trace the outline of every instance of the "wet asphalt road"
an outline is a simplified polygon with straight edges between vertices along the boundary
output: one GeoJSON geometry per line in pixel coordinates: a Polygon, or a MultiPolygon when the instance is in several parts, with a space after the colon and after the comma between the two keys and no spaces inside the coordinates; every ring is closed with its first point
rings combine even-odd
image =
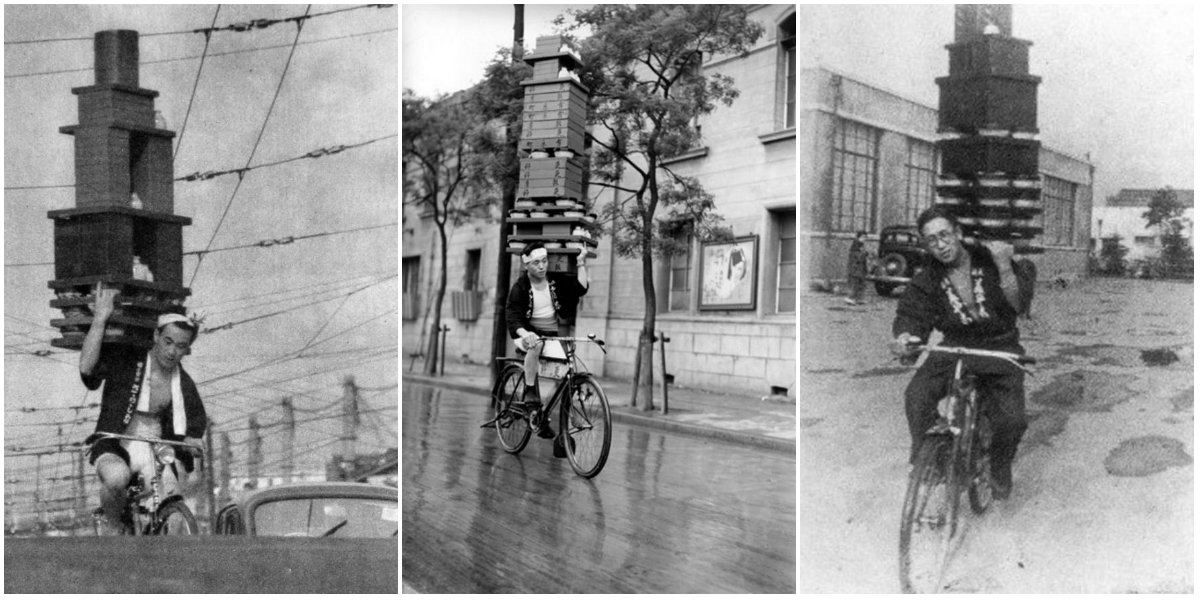
{"type": "Polygon", "coordinates": [[[612,449],[604,470],[591,481],[576,476],[565,460],[553,458],[550,441],[534,438],[519,456],[508,455],[500,448],[493,429],[478,428],[488,417],[485,396],[405,383],[403,387],[403,518],[402,577],[406,589],[426,593],[793,593],[796,588],[796,464],[794,456],[719,441],[614,423],[612,449]]]}

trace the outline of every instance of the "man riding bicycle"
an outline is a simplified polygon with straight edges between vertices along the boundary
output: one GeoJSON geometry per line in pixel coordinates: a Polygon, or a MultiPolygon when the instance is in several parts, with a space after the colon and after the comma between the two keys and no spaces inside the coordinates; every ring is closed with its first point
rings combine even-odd
{"type": "MultiPolygon", "coordinates": [[[[915,361],[916,353],[911,346],[925,343],[933,329],[943,332],[945,345],[1023,354],[1016,318],[1027,311],[1032,298],[1035,275],[1029,261],[1013,261],[1013,247],[1005,242],[983,242],[982,246],[965,246],[957,219],[936,205],[920,213],[917,224],[922,240],[935,260],[913,277],[897,307],[890,350],[904,361],[915,361]]],[[[1012,465],[1020,439],[1027,428],[1025,413],[1024,371],[1008,362],[977,357],[965,357],[965,365],[977,378],[981,404],[993,427],[992,475],[996,497],[1007,498],[1012,490],[1012,465]]],[[[911,436],[910,465],[915,459],[924,433],[936,422],[938,401],[945,396],[949,382],[953,379],[956,356],[932,353],[914,375],[905,392],[905,410],[911,436]]]]}
{"type": "MultiPolygon", "coordinates": [[[[579,298],[587,293],[589,286],[586,264],[586,250],[579,253],[575,277],[565,273],[548,272],[549,260],[547,249],[539,242],[533,242],[523,249],[521,257],[525,272],[514,284],[507,298],[506,317],[508,331],[519,351],[525,353],[524,364],[525,381],[524,400],[529,410],[541,410],[541,400],[537,384],[538,364],[544,345],[539,337],[546,336],[571,335],[574,326],[579,298]]],[[[544,419],[535,419],[540,424],[538,435],[546,440],[556,435],[544,419]]],[[[556,447],[556,456],[563,453],[556,447]]]]}
{"type": "MultiPolygon", "coordinates": [[[[196,323],[182,314],[165,314],[159,317],[149,353],[130,347],[102,344],[107,323],[113,312],[117,291],[97,285],[93,310],[93,322],[83,342],[79,365],[82,382],[91,391],[105,383],[96,431],[177,441],[199,446],[207,425],[206,414],[194,382],[179,363],[189,353],[198,330],[196,323]]],[[[100,495],[104,514],[103,527],[107,533],[120,533],[127,486],[136,474],[143,473],[148,481],[153,475],[155,462],[154,451],[146,442],[110,439],[98,440],[92,447],[91,459],[102,485],[100,495]]],[[[174,478],[180,491],[185,487],[188,476],[168,468],[163,476],[174,478]]],[[[180,452],[177,457],[189,474],[194,470],[193,456],[180,452]]]]}

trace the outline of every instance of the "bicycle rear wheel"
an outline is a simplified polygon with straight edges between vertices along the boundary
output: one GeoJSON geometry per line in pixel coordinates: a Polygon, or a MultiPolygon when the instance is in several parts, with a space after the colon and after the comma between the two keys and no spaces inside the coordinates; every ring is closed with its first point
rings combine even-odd
{"type": "Polygon", "coordinates": [[[182,499],[169,501],[158,509],[158,527],[153,533],[157,535],[199,535],[199,528],[195,518],[191,511],[182,499]]]}
{"type": "Polygon", "coordinates": [[[591,374],[580,374],[573,379],[569,393],[560,410],[560,423],[561,441],[565,447],[568,460],[574,471],[582,477],[589,478],[596,476],[602,469],[608,457],[611,441],[611,416],[606,396],[598,382],[591,374]]]}
{"type": "Polygon", "coordinates": [[[960,490],[953,469],[953,439],[948,436],[931,436],[924,440],[910,476],[902,514],[899,549],[900,583],[905,593],[932,593],[940,591],[945,568],[949,561],[951,545],[957,531],[960,490]]]}
{"type": "Polygon", "coordinates": [[[497,400],[493,408],[494,414],[494,425],[501,445],[505,451],[511,454],[517,454],[523,450],[531,435],[530,425],[523,407],[523,393],[524,387],[523,370],[519,369],[506,369],[501,376],[496,395],[497,400]]]}

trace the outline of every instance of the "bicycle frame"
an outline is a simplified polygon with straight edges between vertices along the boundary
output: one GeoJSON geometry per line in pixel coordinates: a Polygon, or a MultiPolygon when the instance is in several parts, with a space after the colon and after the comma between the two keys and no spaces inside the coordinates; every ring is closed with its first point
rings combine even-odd
{"type": "MultiPolygon", "coordinates": [[[[132,535],[144,535],[156,533],[161,525],[160,521],[159,508],[176,499],[183,500],[182,495],[174,494],[164,497],[162,476],[166,465],[155,449],[154,474],[149,482],[145,482],[141,473],[131,473],[133,477],[127,489],[126,509],[133,521],[132,535]],[[146,524],[137,523],[142,515],[148,515],[146,524]]],[[[93,451],[95,441],[113,439],[143,442],[151,444],[152,448],[156,445],[177,447],[189,449],[195,453],[196,460],[203,461],[204,449],[187,443],[164,439],[100,432],[89,437],[82,447],[85,456],[93,451]]],[[[176,459],[172,456],[172,462],[176,459]]]]}

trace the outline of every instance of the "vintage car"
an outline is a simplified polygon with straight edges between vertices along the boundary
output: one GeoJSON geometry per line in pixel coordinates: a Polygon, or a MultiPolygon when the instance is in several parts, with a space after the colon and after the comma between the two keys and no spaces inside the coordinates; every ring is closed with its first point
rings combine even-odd
{"type": "Polygon", "coordinates": [[[889,296],[899,287],[907,284],[916,272],[925,266],[929,253],[921,241],[919,233],[914,226],[897,225],[885,227],[881,230],[877,263],[873,272],[868,275],[867,279],[873,281],[877,293],[882,296],[889,296]]]}
{"type": "Polygon", "coordinates": [[[305,482],[285,484],[246,492],[240,499],[225,506],[219,511],[213,530],[214,535],[364,538],[388,538],[398,536],[398,489],[386,486],[345,482],[305,482]]]}

